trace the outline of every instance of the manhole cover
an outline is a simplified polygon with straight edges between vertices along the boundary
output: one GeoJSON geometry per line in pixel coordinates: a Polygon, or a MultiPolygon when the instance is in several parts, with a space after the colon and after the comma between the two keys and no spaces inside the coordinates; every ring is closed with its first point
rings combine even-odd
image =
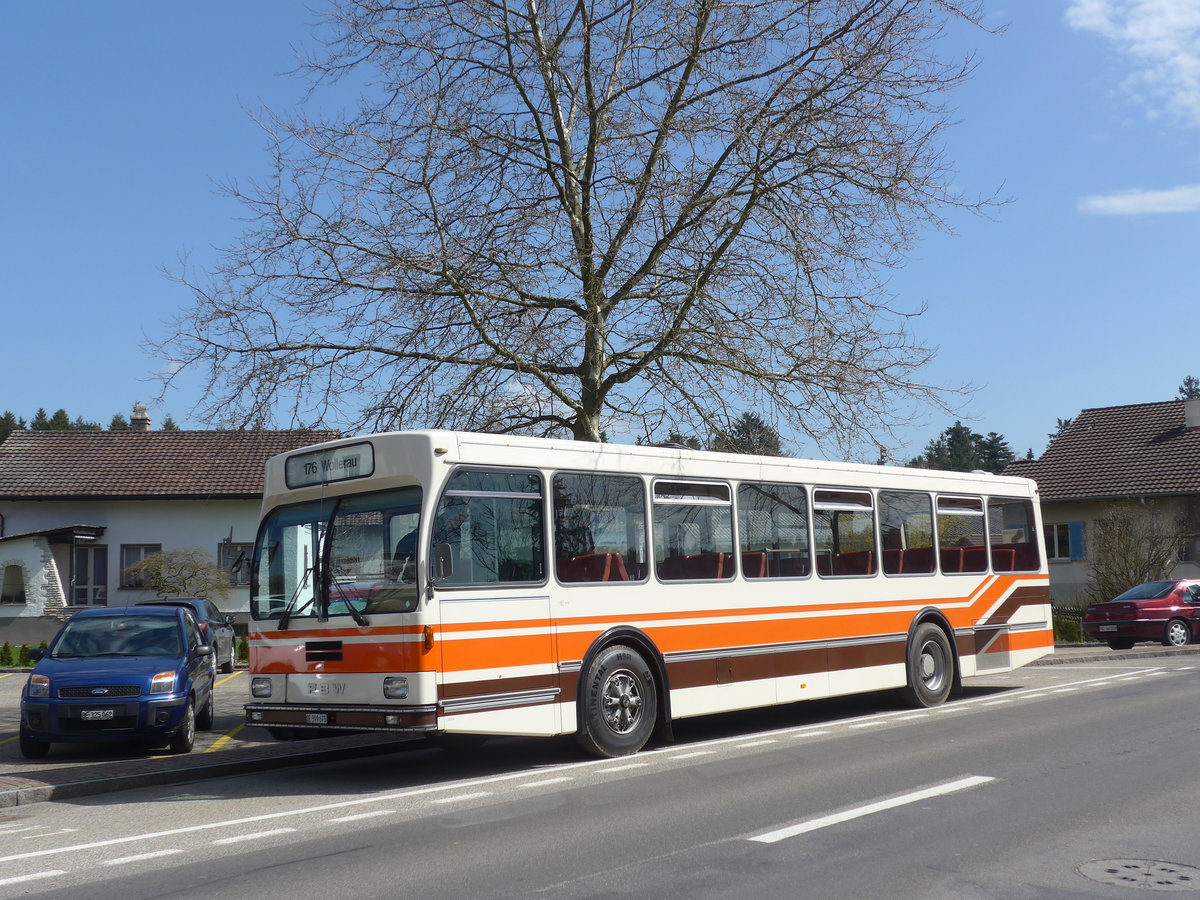
{"type": "Polygon", "coordinates": [[[1076,867],[1078,874],[1100,883],[1161,891],[1200,891],[1200,869],[1194,866],[1155,860],[1127,859],[1112,859],[1087,862],[1076,867]]]}

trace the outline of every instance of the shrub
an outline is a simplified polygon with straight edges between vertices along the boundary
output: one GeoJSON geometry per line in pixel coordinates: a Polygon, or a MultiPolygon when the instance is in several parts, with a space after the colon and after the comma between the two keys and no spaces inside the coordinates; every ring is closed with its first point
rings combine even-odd
{"type": "Polygon", "coordinates": [[[14,661],[13,646],[6,640],[0,648],[0,666],[10,667],[14,665],[14,661]]]}

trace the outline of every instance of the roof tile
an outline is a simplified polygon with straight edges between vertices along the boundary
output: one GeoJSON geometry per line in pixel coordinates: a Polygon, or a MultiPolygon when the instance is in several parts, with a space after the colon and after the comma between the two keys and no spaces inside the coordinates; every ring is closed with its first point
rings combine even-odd
{"type": "Polygon", "coordinates": [[[1042,500],[1058,501],[1175,494],[1200,494],[1200,428],[1186,428],[1185,401],[1177,401],[1088,409],[1083,410],[1037,460],[1020,460],[1007,467],[1003,473],[1036,479],[1042,500]]]}
{"type": "Polygon", "coordinates": [[[254,497],[263,493],[263,465],[270,456],[341,436],[335,431],[293,430],[258,430],[250,431],[151,431],[145,432],[15,431],[0,446],[0,500],[85,498],[254,497]]]}

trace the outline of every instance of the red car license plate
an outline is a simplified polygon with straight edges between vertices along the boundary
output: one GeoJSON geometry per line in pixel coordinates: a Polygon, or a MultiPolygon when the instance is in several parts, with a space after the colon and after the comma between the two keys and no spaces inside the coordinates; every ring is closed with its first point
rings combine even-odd
{"type": "Polygon", "coordinates": [[[1118,626],[1116,625],[1100,625],[1097,630],[1102,633],[1109,632],[1117,632],[1118,626]]]}
{"type": "Polygon", "coordinates": [[[115,709],[108,709],[86,709],[81,711],[81,719],[87,721],[112,720],[115,714],[115,709]]]}

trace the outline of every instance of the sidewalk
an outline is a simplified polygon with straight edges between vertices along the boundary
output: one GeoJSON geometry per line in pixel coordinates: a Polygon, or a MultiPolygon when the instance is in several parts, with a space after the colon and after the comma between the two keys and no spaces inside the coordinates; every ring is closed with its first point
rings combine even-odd
{"type": "MultiPolygon", "coordinates": [[[[142,756],[42,768],[37,761],[0,762],[0,809],[40,802],[86,796],[141,787],[179,783],[324,761],[393,752],[402,744],[421,739],[375,733],[261,744],[209,753],[199,751],[177,756],[142,756]]],[[[1146,660],[1177,655],[1200,654],[1200,644],[1176,649],[1146,644],[1127,651],[1112,651],[1097,644],[1059,646],[1054,655],[1034,662],[1034,666],[1126,660],[1146,660]]]]}
{"type": "Polygon", "coordinates": [[[229,775],[238,775],[289,766],[391,752],[414,738],[377,734],[360,734],[295,741],[284,741],[210,753],[195,751],[183,755],[137,757],[41,769],[37,761],[0,765],[0,809],[50,800],[58,800],[149,786],[180,783],[229,775]]]}

